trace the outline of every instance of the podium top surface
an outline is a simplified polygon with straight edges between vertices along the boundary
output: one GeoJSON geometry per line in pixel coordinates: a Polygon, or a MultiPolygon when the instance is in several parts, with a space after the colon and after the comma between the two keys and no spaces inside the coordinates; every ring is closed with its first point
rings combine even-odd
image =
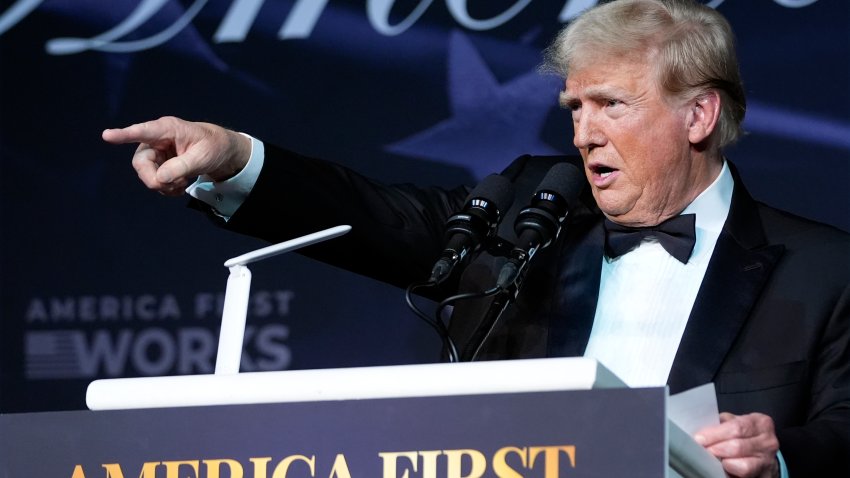
{"type": "Polygon", "coordinates": [[[594,359],[578,357],[477,362],[404,365],[271,372],[109,379],[93,381],[87,391],[87,406],[93,410],[195,406],[408,397],[463,395],[624,387],[624,383],[594,359]]]}

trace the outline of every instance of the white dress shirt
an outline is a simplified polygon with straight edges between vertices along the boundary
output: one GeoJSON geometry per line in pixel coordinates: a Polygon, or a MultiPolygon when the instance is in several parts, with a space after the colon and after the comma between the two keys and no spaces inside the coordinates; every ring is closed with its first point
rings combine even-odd
{"type": "Polygon", "coordinates": [[[596,313],[585,356],[597,359],[631,387],[662,386],[666,384],[678,347],[717,240],[729,211],[734,183],[726,162],[714,182],[685,209],[682,214],[695,213],[696,243],[690,259],[684,264],[674,258],[655,240],[647,240],[631,251],[615,259],[602,258],[602,272],[596,313]]]}

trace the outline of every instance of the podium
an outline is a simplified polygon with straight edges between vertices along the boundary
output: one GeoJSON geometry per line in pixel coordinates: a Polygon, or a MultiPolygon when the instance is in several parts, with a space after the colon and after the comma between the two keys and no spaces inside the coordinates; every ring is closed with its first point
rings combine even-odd
{"type": "Polygon", "coordinates": [[[348,231],[342,227],[231,259],[225,264],[230,270],[215,374],[99,380],[89,385],[86,402],[91,410],[0,415],[0,477],[139,478],[328,478],[631,477],[725,477],[718,462],[667,418],[668,393],[666,387],[631,389],[598,362],[588,358],[559,358],[248,373],[238,373],[250,275],[246,263],[348,231]]]}
{"type": "Polygon", "coordinates": [[[436,364],[259,373],[262,377],[238,373],[210,388],[200,385],[206,376],[156,377],[149,380],[119,379],[91,385],[102,396],[94,407],[110,408],[109,395],[121,403],[123,394],[140,394],[139,401],[123,409],[111,409],[0,415],[0,476],[147,478],[425,477],[432,478],[515,477],[640,477],[715,476],[709,460],[717,461],[666,419],[667,388],[625,389],[615,377],[592,359],[564,358],[454,364],[436,364]],[[168,398],[186,400],[228,392],[233,404],[151,406],[168,398]],[[266,380],[274,391],[245,388],[253,380],[253,387],[266,380]]]}

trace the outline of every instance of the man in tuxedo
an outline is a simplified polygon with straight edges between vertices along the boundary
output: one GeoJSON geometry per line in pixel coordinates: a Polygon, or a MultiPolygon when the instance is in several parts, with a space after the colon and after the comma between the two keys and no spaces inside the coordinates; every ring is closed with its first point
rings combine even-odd
{"type": "MultiPolygon", "coordinates": [[[[850,466],[850,234],[773,209],[752,199],[722,149],[738,138],[746,107],[730,27],[720,14],[692,0],[618,0],[592,8],[565,28],[547,52],[549,64],[566,78],[560,102],[572,111],[574,142],[582,157],[521,157],[502,172],[526,198],[553,164],[566,161],[578,165],[588,178],[585,190],[572,205],[558,240],[535,255],[519,293],[483,346],[479,358],[493,359],[583,355],[595,357],[632,386],[669,385],[671,393],[714,381],[722,411],[721,424],[698,432],[696,439],[719,459],[730,476],[751,477],[848,476],[850,466]]],[[[305,250],[310,256],[402,287],[426,279],[443,246],[443,229],[448,217],[460,210],[469,191],[381,185],[333,163],[305,157],[214,125],[168,117],[102,133],[111,143],[140,143],[132,162],[140,178],[149,188],[171,196],[187,192],[224,227],[275,242],[342,223],[354,226],[349,236],[305,250]]],[[[475,291],[492,287],[504,259],[484,250],[448,281],[450,291],[475,291]]],[[[450,331],[461,346],[467,344],[488,304],[473,301],[457,304],[450,331]]],[[[508,241],[517,239],[506,220],[498,234],[508,241]]]]}

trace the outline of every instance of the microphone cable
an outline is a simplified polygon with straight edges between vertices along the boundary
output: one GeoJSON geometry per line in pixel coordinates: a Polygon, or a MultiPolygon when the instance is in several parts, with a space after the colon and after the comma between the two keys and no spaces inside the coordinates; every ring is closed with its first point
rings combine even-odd
{"type": "Polygon", "coordinates": [[[408,306],[414,313],[418,317],[434,329],[438,334],[443,345],[444,352],[448,361],[454,363],[459,362],[459,356],[456,345],[450,336],[446,325],[442,318],[442,309],[438,309],[433,319],[414,303],[412,296],[415,290],[430,287],[436,287],[438,284],[432,281],[414,283],[408,286],[405,292],[405,299],[408,306]]]}
{"type": "MultiPolygon", "coordinates": [[[[444,310],[448,307],[461,300],[482,299],[493,296],[501,292],[505,292],[503,288],[497,286],[488,290],[480,292],[470,292],[457,294],[446,298],[439,303],[435,311],[435,316],[436,320],[442,323],[442,317],[444,310]]],[[[457,362],[465,358],[458,355],[455,345],[452,342],[452,347],[454,347],[454,352],[455,356],[453,361],[457,362]]],[[[480,350],[481,344],[479,345],[469,361],[473,361],[480,350]]],[[[488,337],[495,327],[495,322],[486,335],[488,337]]],[[[485,342],[482,339],[481,343],[485,342]]]]}

